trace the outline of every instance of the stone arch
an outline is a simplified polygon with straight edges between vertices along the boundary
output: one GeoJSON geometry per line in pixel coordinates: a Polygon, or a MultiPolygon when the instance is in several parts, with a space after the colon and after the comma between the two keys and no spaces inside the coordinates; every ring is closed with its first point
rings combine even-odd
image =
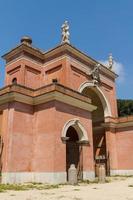
{"type": "Polygon", "coordinates": [[[109,103],[106,97],[103,92],[100,88],[100,87],[96,85],[95,86],[93,82],[85,82],[81,84],[78,90],[81,94],[85,88],[88,87],[92,89],[99,97],[101,101],[104,111],[104,117],[107,117],[112,116],[111,112],[111,108],[109,103]]]}
{"type": "Polygon", "coordinates": [[[83,126],[80,122],[79,119],[72,119],[68,121],[67,121],[64,126],[62,130],[62,132],[61,137],[63,141],[67,140],[66,133],[67,135],[67,131],[69,127],[73,127],[76,131],[78,135],[79,139],[79,142],[84,143],[89,143],[88,136],[87,132],[83,126]]]}

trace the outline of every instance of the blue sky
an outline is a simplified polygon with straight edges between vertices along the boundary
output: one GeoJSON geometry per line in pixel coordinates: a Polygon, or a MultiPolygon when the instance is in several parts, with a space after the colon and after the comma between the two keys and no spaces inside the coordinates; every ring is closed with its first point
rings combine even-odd
{"type": "MultiPolygon", "coordinates": [[[[97,60],[105,62],[108,58],[108,55],[111,51],[115,60],[117,69],[120,74],[120,78],[117,81],[117,97],[120,98],[133,99],[133,27],[133,1],[131,0],[66,0],[68,1],[60,0],[0,0],[0,56],[1,56],[20,42],[20,38],[24,35],[28,35],[32,37],[34,46],[38,47],[44,50],[47,50],[54,47],[60,43],[61,37],[61,26],[64,20],[68,20],[70,25],[71,43],[73,45],[97,60]]],[[[3,86],[4,74],[4,61],[0,58],[0,86],[3,86]]]]}

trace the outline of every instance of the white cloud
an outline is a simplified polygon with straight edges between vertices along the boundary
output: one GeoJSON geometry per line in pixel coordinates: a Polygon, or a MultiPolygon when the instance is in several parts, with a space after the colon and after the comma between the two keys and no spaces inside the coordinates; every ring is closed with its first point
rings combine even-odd
{"type": "MultiPolygon", "coordinates": [[[[120,83],[124,82],[125,78],[125,76],[124,67],[122,63],[114,61],[113,68],[112,70],[117,74],[120,76],[117,78],[117,81],[120,83]]],[[[100,61],[100,63],[101,63],[107,67],[108,67],[108,61],[106,60],[104,61],[100,61]]]]}

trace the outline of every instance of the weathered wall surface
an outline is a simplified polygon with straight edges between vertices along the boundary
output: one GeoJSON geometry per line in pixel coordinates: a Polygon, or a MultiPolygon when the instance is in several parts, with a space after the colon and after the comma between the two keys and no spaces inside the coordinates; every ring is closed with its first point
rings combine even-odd
{"type": "Polygon", "coordinates": [[[61,139],[62,134],[62,130],[66,122],[71,119],[78,119],[84,127],[87,132],[90,145],[86,146],[83,146],[83,171],[86,173],[94,173],[93,158],[93,149],[91,116],[89,112],[60,102],[52,101],[47,103],[36,106],[31,106],[26,104],[15,102],[8,105],[8,108],[4,117],[6,117],[6,128],[4,136],[4,143],[3,166],[2,170],[4,183],[8,182],[12,183],[16,182],[31,181],[39,181],[58,182],[65,181],[66,177],[64,174],[62,179],[58,178],[53,179],[55,175],[50,175],[54,173],[62,173],[66,174],[66,144],[63,143],[61,139]],[[36,178],[32,179],[33,176],[28,173],[37,173],[36,178]],[[44,177],[41,181],[41,173],[44,173],[44,177]]]}
{"type": "Polygon", "coordinates": [[[31,171],[31,161],[32,155],[33,125],[33,121],[32,123],[33,117],[33,109],[32,107],[28,105],[16,102],[14,103],[13,103],[8,106],[8,111],[4,110],[4,119],[6,116],[6,123],[4,128],[3,126],[3,130],[4,148],[5,152],[3,155],[3,167],[2,171],[5,172],[31,171]]]}
{"type": "Polygon", "coordinates": [[[92,147],[84,147],[85,151],[85,154],[88,154],[88,160],[84,161],[86,162],[85,169],[93,170],[93,159],[92,145],[93,147],[92,138],[91,121],[89,112],[84,111],[68,105],[64,104],[60,102],[53,101],[48,103],[37,106],[35,111],[36,111],[35,117],[36,119],[36,126],[35,130],[36,134],[35,157],[34,170],[45,171],[66,171],[66,146],[61,140],[61,135],[63,128],[65,124],[68,120],[78,118],[88,132],[88,136],[91,146],[92,147]]]}
{"type": "Polygon", "coordinates": [[[27,59],[23,58],[20,59],[15,61],[14,62],[7,65],[6,68],[5,85],[9,85],[12,84],[12,80],[15,78],[17,79],[17,83],[34,89],[38,88],[42,86],[42,75],[41,71],[42,71],[41,65],[37,63],[27,59]]]}
{"type": "Polygon", "coordinates": [[[110,163],[111,175],[133,175],[133,158],[132,154],[133,146],[133,117],[131,116],[127,117],[123,117],[114,119],[112,117],[112,124],[110,124],[110,130],[106,130],[106,138],[107,150],[109,153],[110,159],[110,163]]]}
{"type": "Polygon", "coordinates": [[[116,135],[117,154],[118,162],[118,169],[125,170],[129,170],[127,169],[131,170],[132,169],[133,171],[133,157],[132,153],[133,149],[133,127],[129,127],[127,128],[122,128],[117,130],[116,135]]]}

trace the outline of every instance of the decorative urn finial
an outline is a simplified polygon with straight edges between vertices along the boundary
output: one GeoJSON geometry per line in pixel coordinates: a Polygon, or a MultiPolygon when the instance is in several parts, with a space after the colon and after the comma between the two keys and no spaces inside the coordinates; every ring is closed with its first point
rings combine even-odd
{"type": "Polygon", "coordinates": [[[21,43],[28,44],[26,45],[31,45],[32,43],[32,39],[28,36],[23,36],[21,39],[21,43]]]}
{"type": "Polygon", "coordinates": [[[61,26],[62,32],[62,39],[61,43],[63,44],[64,43],[70,43],[70,37],[69,28],[68,21],[65,21],[63,25],[61,26]]]}
{"type": "Polygon", "coordinates": [[[113,65],[114,61],[113,63],[113,57],[111,52],[109,55],[108,61],[109,67],[109,69],[112,69],[113,65]]]}

